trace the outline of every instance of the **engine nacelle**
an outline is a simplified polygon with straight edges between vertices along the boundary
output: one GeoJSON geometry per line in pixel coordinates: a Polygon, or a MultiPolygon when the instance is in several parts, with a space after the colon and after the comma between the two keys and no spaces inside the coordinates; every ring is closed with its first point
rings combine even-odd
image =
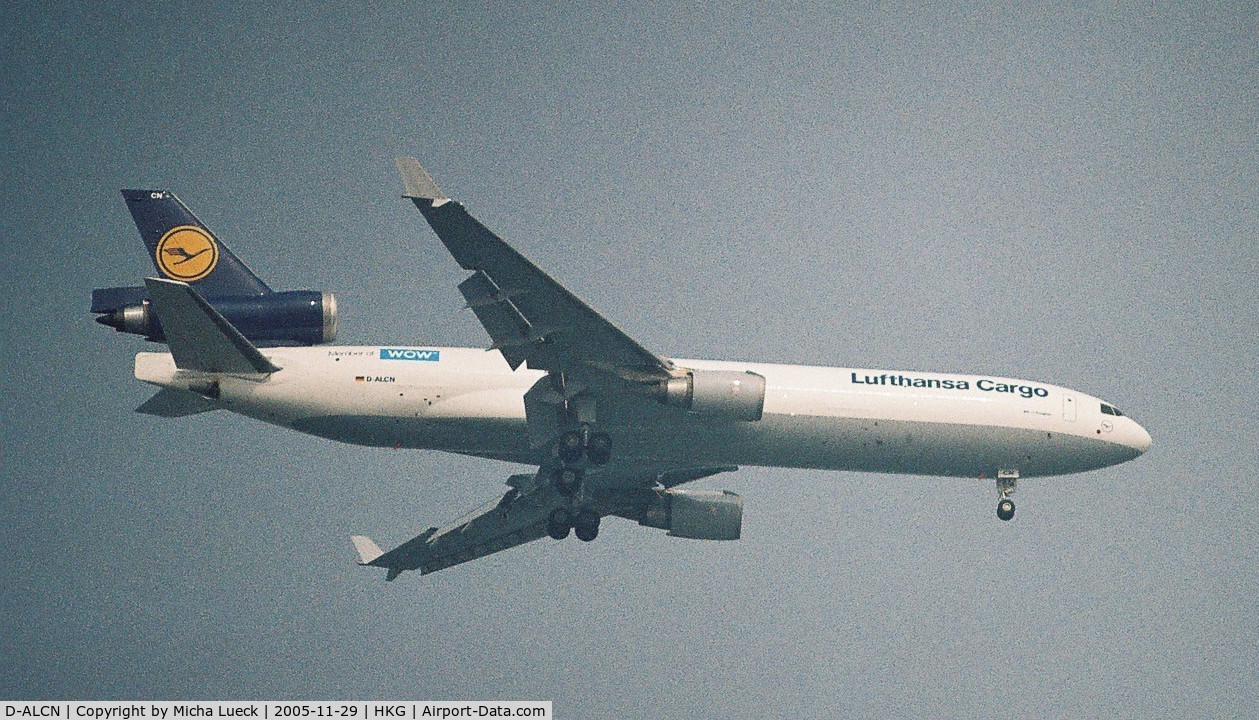
{"type": "MultiPolygon", "coordinates": [[[[337,303],[333,293],[324,291],[283,291],[258,295],[205,298],[208,302],[248,339],[260,345],[312,345],[332,342],[336,338],[337,322],[337,303]]],[[[92,311],[98,314],[96,321],[122,332],[143,335],[150,340],[161,342],[165,339],[156,313],[152,308],[144,287],[98,289],[93,292],[92,311]]]]}
{"type": "Polygon", "coordinates": [[[661,401],[668,405],[684,408],[695,413],[722,419],[745,421],[759,421],[763,415],[766,381],[762,375],[751,372],[704,370],[689,370],[685,376],[672,378],[663,383],[661,401]]]}
{"type": "Polygon", "coordinates": [[[639,524],[667,530],[670,536],[692,539],[715,540],[736,540],[740,538],[743,503],[741,496],[729,491],[713,491],[672,489],[666,491],[650,505],[639,524]]]}

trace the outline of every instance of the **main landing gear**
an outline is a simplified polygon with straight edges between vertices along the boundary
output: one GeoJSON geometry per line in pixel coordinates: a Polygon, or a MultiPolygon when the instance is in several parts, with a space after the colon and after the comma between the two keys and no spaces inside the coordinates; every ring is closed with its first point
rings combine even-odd
{"type": "Polygon", "coordinates": [[[587,507],[580,507],[583,483],[582,461],[586,461],[591,465],[604,465],[611,459],[611,438],[607,433],[591,431],[588,425],[583,424],[581,428],[566,432],[560,436],[556,451],[562,466],[552,474],[552,480],[558,493],[568,499],[570,506],[561,506],[551,512],[547,520],[547,534],[558,541],[567,538],[571,530],[583,543],[593,541],[598,535],[601,517],[597,512],[587,507]]]}
{"type": "Polygon", "coordinates": [[[572,530],[577,538],[584,542],[593,541],[598,535],[601,517],[594,511],[586,507],[575,511],[565,507],[559,507],[552,511],[548,517],[547,526],[548,536],[559,541],[566,538],[572,530]]]}
{"type": "Polygon", "coordinates": [[[574,465],[580,463],[584,458],[594,465],[604,465],[610,460],[611,450],[611,438],[607,433],[599,432],[591,432],[588,426],[584,426],[580,429],[571,430],[561,435],[558,446],[558,452],[559,458],[564,465],[574,465]]]}
{"type": "Polygon", "coordinates": [[[582,480],[582,474],[579,469],[565,467],[555,470],[552,477],[554,485],[559,493],[567,497],[574,497],[581,488],[582,480]]]}
{"type": "Polygon", "coordinates": [[[1014,517],[1016,506],[1010,497],[1015,491],[1019,474],[1017,470],[999,470],[996,485],[998,493],[997,516],[1001,521],[1009,521],[1014,517]]]}
{"type": "Polygon", "coordinates": [[[560,436],[557,446],[557,454],[562,466],[553,472],[552,479],[557,490],[564,496],[571,497],[577,495],[581,488],[583,459],[596,466],[605,464],[610,460],[611,450],[611,438],[607,433],[591,431],[588,425],[583,425],[580,429],[570,430],[560,436]]]}

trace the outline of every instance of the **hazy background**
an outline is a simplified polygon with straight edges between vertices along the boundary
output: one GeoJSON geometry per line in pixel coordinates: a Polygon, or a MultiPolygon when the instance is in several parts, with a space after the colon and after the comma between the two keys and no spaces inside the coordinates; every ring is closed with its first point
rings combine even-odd
{"type": "Polygon", "coordinates": [[[304,3],[9,4],[0,9],[4,139],[0,164],[0,538],[0,696],[7,698],[287,698],[554,699],[557,717],[955,716],[1235,717],[1259,705],[1259,585],[1256,394],[1259,300],[1256,12],[1254,4],[1131,3],[1085,7],[749,5],[503,5],[349,4],[328,14],[304,3]],[[445,190],[648,348],[670,355],[1000,374],[1067,385],[1114,402],[1150,429],[1154,449],[1138,461],[1099,472],[1021,483],[1016,521],[998,522],[992,482],[749,468],[698,484],[745,495],[744,539],[728,544],[682,541],[613,518],[594,544],[544,541],[437,574],[385,584],[381,572],[355,567],[348,534],[363,531],[389,546],[498,494],[514,466],[432,453],[362,449],[307,437],[220,412],[170,421],[132,413],[153,391],[132,378],[132,354],[152,346],[93,324],[87,305],[91,288],[135,284],[152,272],[118,188],[172,189],[275,288],[333,289],[342,303],[341,342],[484,346],[488,340],[454,288],[463,275],[401,192],[392,157],[418,155],[445,190]]]}

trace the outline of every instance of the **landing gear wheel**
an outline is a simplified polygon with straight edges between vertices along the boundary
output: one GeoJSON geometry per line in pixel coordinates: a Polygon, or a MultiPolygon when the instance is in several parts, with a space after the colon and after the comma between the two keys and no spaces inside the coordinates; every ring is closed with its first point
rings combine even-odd
{"type": "Polygon", "coordinates": [[[571,496],[576,494],[580,488],[582,481],[582,477],[581,472],[575,469],[567,468],[562,468],[554,472],[553,481],[558,492],[565,496],[571,496]]]}
{"type": "Polygon", "coordinates": [[[600,518],[598,514],[592,510],[588,509],[580,510],[573,522],[573,525],[576,537],[583,542],[589,542],[595,540],[598,534],[600,523],[600,518]]]}
{"type": "Polygon", "coordinates": [[[1003,521],[1010,521],[1015,513],[1015,505],[1010,497],[1016,490],[1020,472],[1016,469],[1011,468],[998,470],[996,484],[998,495],[997,517],[1003,521]]]}
{"type": "Polygon", "coordinates": [[[563,433],[560,438],[558,448],[558,454],[560,459],[563,464],[568,465],[579,463],[581,460],[585,451],[583,434],[579,431],[574,430],[563,433]]]}
{"type": "Polygon", "coordinates": [[[561,507],[552,511],[548,517],[547,526],[548,535],[555,540],[562,540],[567,538],[573,527],[573,518],[571,512],[566,508],[561,507]]]}
{"type": "Polygon", "coordinates": [[[592,464],[599,465],[605,464],[609,461],[611,453],[611,437],[606,433],[598,432],[590,435],[586,447],[586,451],[587,457],[592,464]]]}
{"type": "Polygon", "coordinates": [[[1003,498],[998,502],[997,511],[997,517],[1003,521],[1009,521],[1014,517],[1015,511],[1015,505],[1011,499],[1003,498]]]}

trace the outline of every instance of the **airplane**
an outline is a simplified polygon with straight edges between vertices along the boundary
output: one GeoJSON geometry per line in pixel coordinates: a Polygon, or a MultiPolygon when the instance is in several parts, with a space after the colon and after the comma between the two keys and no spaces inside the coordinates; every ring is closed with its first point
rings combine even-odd
{"type": "Polygon", "coordinates": [[[457,287],[491,339],[489,348],[377,345],[257,348],[190,284],[174,279],[146,278],[147,293],[164,330],[170,353],[139,353],[134,377],[162,389],[137,410],[170,417],[223,409],[304,433],[363,446],[430,449],[511,462],[534,468],[506,478],[507,491],[483,506],[386,551],[365,535],[351,536],[361,565],[385,569],[388,581],[407,571],[431,573],[549,536],[593,541],[604,517],[615,516],[688,539],[735,540],[741,536],[743,499],[730,491],[682,488],[687,483],[749,465],[992,479],[996,486],[1000,521],[1014,517],[1013,494],[1020,479],[1089,471],[1132,460],[1147,451],[1152,441],[1145,429],[1110,403],[1066,387],[997,376],[668,358],[644,347],[541,270],[443,193],[415,158],[398,158],[405,193],[459,265],[471,274],[457,287]]]}
{"type": "MultiPolygon", "coordinates": [[[[156,270],[165,278],[189,283],[249,340],[266,346],[326,344],[335,341],[337,326],[337,307],[335,294],[325,291],[273,291],[239,259],[225,243],[203,223],[172,193],[160,190],[123,189],[122,194],[156,270]]],[[[144,287],[96,288],[92,294],[91,312],[97,315],[96,322],[121,332],[141,335],[153,342],[165,342],[165,335],[144,287]]]]}

